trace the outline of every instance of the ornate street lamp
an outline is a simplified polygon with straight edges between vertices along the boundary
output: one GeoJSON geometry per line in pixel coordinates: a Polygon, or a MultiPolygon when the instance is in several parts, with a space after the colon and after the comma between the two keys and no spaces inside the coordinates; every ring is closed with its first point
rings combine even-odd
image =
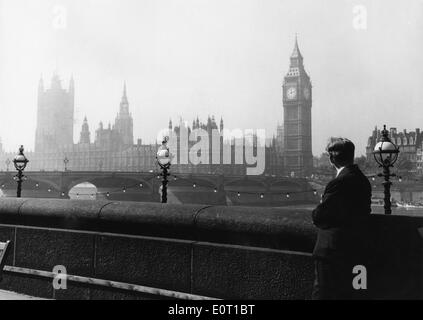
{"type": "Polygon", "coordinates": [[[21,197],[22,183],[24,179],[23,171],[25,170],[26,166],[29,161],[25,156],[23,152],[24,152],[24,148],[21,144],[21,146],[19,149],[19,154],[18,154],[14,157],[13,162],[15,167],[18,172],[14,179],[16,180],[18,184],[17,189],[17,197],[19,198],[21,197]]]}
{"type": "Polygon", "coordinates": [[[386,125],[384,125],[384,128],[381,133],[382,133],[381,141],[377,143],[374,149],[373,153],[375,160],[383,169],[383,173],[378,175],[384,177],[384,183],[383,181],[384,191],[384,204],[385,214],[391,214],[391,198],[390,189],[391,183],[389,179],[396,174],[390,174],[390,169],[397,160],[398,158],[399,150],[397,146],[393,143],[391,141],[388,135],[388,131],[386,129],[386,125]]]}
{"type": "Polygon", "coordinates": [[[9,166],[11,162],[9,158],[7,158],[5,162],[7,169],[8,172],[9,170],[9,166]]]}
{"type": "Polygon", "coordinates": [[[67,169],[67,164],[69,163],[69,159],[65,156],[64,161],[63,159],[64,165],[64,170],[66,173],[67,169]]]}
{"type": "Polygon", "coordinates": [[[169,172],[169,169],[171,165],[171,157],[169,149],[167,146],[168,139],[169,138],[165,137],[162,142],[162,144],[159,148],[157,152],[156,158],[158,163],[162,170],[162,197],[161,202],[163,203],[167,203],[167,188],[169,172]]]}

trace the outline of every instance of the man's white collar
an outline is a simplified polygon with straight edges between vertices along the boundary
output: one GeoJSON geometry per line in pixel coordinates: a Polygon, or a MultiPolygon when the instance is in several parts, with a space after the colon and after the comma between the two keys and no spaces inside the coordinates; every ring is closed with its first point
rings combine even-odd
{"type": "Polygon", "coordinates": [[[340,173],[345,167],[346,166],[342,166],[344,167],[336,168],[337,172],[336,177],[338,177],[340,173]]]}

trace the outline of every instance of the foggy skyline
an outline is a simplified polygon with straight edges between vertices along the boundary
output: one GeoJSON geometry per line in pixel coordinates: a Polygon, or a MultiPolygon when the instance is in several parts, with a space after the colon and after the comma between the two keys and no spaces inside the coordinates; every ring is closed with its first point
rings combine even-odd
{"type": "Polygon", "coordinates": [[[27,150],[33,150],[36,121],[38,80],[43,75],[45,87],[49,87],[51,78],[56,69],[66,88],[72,73],[75,81],[75,111],[74,139],[77,143],[83,119],[87,115],[92,136],[101,120],[105,125],[113,122],[119,107],[124,81],[126,81],[129,104],[134,120],[134,136],[152,144],[159,130],[166,127],[170,117],[175,121],[181,117],[189,123],[198,116],[204,121],[210,116],[223,117],[227,129],[265,129],[269,138],[276,133],[277,123],[283,123],[282,82],[287,71],[296,33],[306,69],[313,83],[312,129],[313,137],[313,154],[318,157],[323,151],[330,136],[344,136],[354,140],[357,155],[364,154],[367,141],[375,125],[412,130],[423,127],[423,114],[420,110],[423,105],[423,58],[421,54],[423,34],[423,0],[410,0],[405,7],[394,1],[322,1],[233,0],[225,1],[185,0],[181,1],[161,0],[124,0],[70,1],[36,0],[0,0],[0,136],[6,150],[15,151],[23,143],[27,150]],[[354,9],[358,4],[367,7],[367,29],[358,30],[353,27],[354,9]],[[65,28],[54,26],[58,13],[64,7],[66,14],[65,28]]]}

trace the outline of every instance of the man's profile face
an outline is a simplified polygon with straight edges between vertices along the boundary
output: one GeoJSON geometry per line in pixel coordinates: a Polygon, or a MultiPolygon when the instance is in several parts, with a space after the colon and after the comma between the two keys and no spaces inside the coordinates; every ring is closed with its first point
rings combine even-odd
{"type": "Polygon", "coordinates": [[[336,169],[338,168],[336,164],[334,163],[332,159],[333,159],[333,158],[329,152],[327,153],[329,158],[329,162],[332,167],[336,169]]]}

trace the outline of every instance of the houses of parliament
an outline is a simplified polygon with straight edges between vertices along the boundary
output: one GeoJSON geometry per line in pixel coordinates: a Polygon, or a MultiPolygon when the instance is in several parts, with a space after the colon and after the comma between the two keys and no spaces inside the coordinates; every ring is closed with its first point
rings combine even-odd
{"type": "MultiPolygon", "coordinates": [[[[25,153],[29,161],[27,171],[61,171],[65,170],[80,171],[112,171],[145,172],[157,170],[156,153],[159,146],[155,144],[143,144],[140,138],[134,144],[133,122],[125,83],[124,86],[118,112],[113,125],[104,126],[100,121],[92,140],[92,133],[87,117],[83,120],[78,142],[74,144],[74,108],[75,86],[73,78],[70,79],[68,88],[64,88],[58,75],[54,74],[49,88],[45,88],[44,81],[40,79],[38,87],[37,116],[34,151],[25,153]]],[[[311,81],[304,68],[303,59],[296,40],[293,52],[290,58],[290,66],[282,85],[284,119],[283,126],[278,126],[277,133],[265,146],[265,174],[302,177],[310,175],[312,170],[311,133],[311,81]]],[[[197,165],[181,164],[172,165],[172,171],[176,173],[194,173],[236,175],[246,175],[246,164],[209,164],[201,164],[197,165]]],[[[204,124],[198,118],[193,121],[192,129],[200,128],[208,132],[221,132],[224,128],[223,118],[217,125],[215,118],[210,116],[204,124]]],[[[0,141],[0,166],[8,167],[15,154],[4,152],[0,141]]],[[[188,126],[181,120],[179,125],[174,126],[169,121],[169,129],[178,132],[181,126],[188,126]]]]}

